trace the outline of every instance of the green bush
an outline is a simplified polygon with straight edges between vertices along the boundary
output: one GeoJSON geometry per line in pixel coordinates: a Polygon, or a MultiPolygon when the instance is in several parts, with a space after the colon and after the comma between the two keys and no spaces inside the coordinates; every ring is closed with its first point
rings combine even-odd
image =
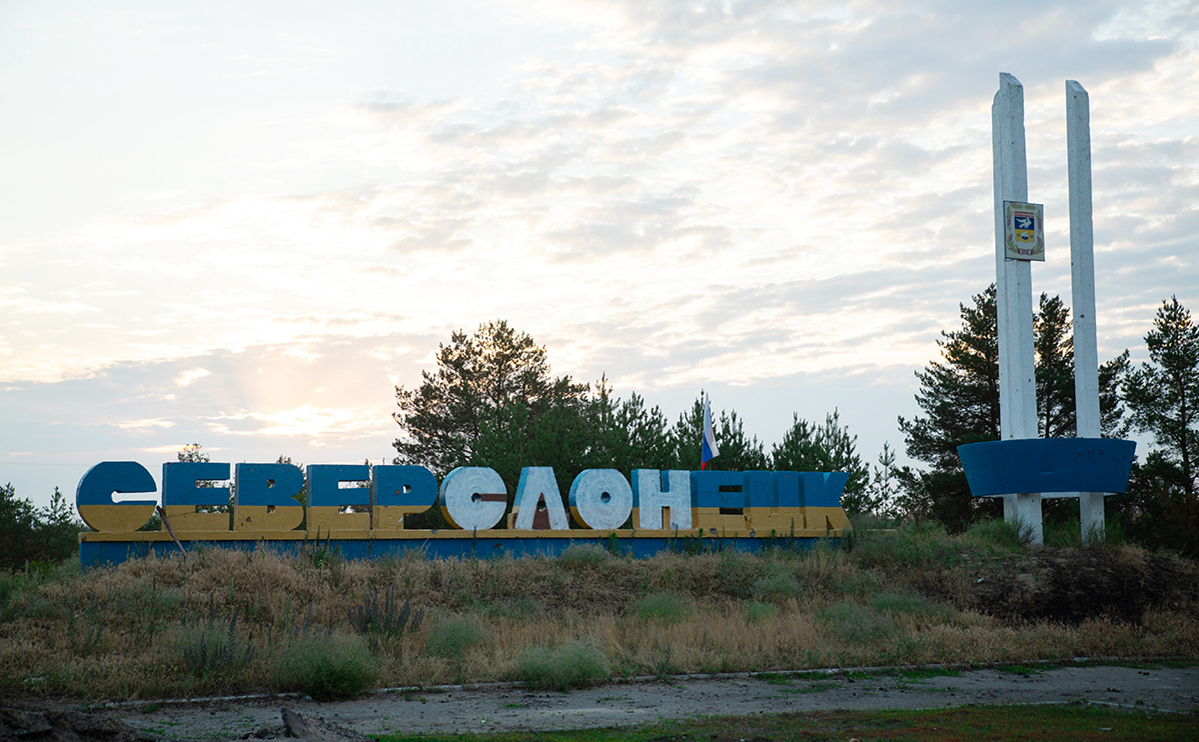
{"type": "Polygon", "coordinates": [[[869,608],[853,602],[843,601],[828,606],[817,614],[818,620],[826,625],[842,640],[848,643],[868,643],[883,639],[891,635],[895,629],[894,621],[888,616],[877,613],[869,608]]]}
{"type": "Polygon", "coordinates": [[[956,611],[948,606],[933,602],[922,596],[909,593],[876,593],[870,597],[869,604],[871,609],[878,613],[893,615],[902,614],[914,616],[937,622],[948,622],[956,616],[956,611]]]}
{"type": "Polygon", "coordinates": [[[335,700],[353,698],[371,687],[378,677],[378,668],[358,637],[310,635],[298,638],[283,648],[276,657],[273,670],[273,680],[278,690],[300,692],[318,700],[335,700]]]}
{"type": "Polygon", "coordinates": [[[779,608],[773,604],[760,602],[756,600],[750,600],[745,605],[746,620],[751,623],[771,618],[779,613],[779,608]]]}
{"type": "Polygon", "coordinates": [[[208,623],[186,627],[178,644],[178,650],[184,666],[194,676],[202,681],[235,678],[243,672],[254,659],[255,646],[239,637],[235,617],[227,626],[216,623],[208,623]]]}
{"type": "Polygon", "coordinates": [[[983,542],[1006,548],[1015,549],[1020,548],[1025,545],[1022,541],[1022,533],[1018,526],[1001,518],[982,520],[972,525],[967,532],[968,536],[983,542]]]}
{"type": "Polygon", "coordinates": [[[496,619],[512,619],[526,621],[534,620],[543,614],[544,609],[538,602],[526,596],[518,596],[510,598],[503,598],[484,603],[476,604],[472,609],[489,618],[496,619]]]}
{"type": "Polygon", "coordinates": [[[633,602],[630,607],[630,613],[634,616],[643,620],[652,621],[669,624],[680,623],[690,615],[691,610],[677,594],[666,592],[657,592],[645,596],[633,602]]]}
{"type": "Polygon", "coordinates": [[[460,662],[468,647],[490,643],[491,637],[490,632],[475,616],[455,616],[442,619],[433,626],[426,643],[426,649],[429,654],[443,659],[460,662]]]}
{"type": "Polygon", "coordinates": [[[945,569],[956,565],[960,558],[961,544],[955,542],[938,523],[925,523],[899,529],[892,535],[873,535],[855,540],[852,548],[861,568],[877,567],[889,574],[897,574],[912,568],[927,569],[945,569]]]}
{"type": "Polygon", "coordinates": [[[776,603],[780,603],[790,599],[800,597],[803,591],[795,576],[789,572],[783,571],[776,571],[761,578],[753,583],[753,596],[759,600],[776,603]]]}
{"type": "Polygon", "coordinates": [[[591,544],[575,544],[565,548],[558,557],[559,564],[571,568],[598,567],[609,559],[609,552],[600,546],[591,544]]]}
{"type": "Polygon", "coordinates": [[[557,648],[537,647],[524,650],[519,657],[520,677],[528,687],[565,691],[569,689],[599,684],[609,679],[610,675],[609,665],[603,653],[590,641],[577,641],[557,648]]]}

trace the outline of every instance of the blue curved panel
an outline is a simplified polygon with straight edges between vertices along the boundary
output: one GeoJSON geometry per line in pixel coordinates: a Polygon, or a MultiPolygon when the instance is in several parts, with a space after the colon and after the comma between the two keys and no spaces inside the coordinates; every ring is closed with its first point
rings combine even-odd
{"type": "Polygon", "coordinates": [[[972,495],[977,497],[1021,493],[1094,492],[1121,493],[1126,492],[1136,445],[1133,441],[1114,439],[1076,438],[1037,438],[974,443],[959,446],[958,450],[972,495]]]}

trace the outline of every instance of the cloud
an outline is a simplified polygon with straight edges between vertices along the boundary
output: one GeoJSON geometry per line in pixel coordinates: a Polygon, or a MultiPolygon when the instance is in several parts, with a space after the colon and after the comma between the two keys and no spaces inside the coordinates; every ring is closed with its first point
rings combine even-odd
{"type": "Polygon", "coordinates": [[[175,382],[178,386],[186,387],[194,382],[212,374],[207,369],[201,368],[194,368],[183,372],[176,377],[175,382]]]}

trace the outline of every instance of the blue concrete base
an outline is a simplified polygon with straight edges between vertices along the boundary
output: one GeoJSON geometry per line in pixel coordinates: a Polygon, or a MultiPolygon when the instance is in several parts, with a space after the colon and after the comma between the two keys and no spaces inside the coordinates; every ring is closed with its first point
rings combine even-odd
{"type": "MultiPolygon", "coordinates": [[[[259,539],[231,538],[181,541],[183,551],[191,552],[213,549],[230,549],[240,551],[266,550],[287,557],[323,552],[347,559],[399,558],[411,553],[432,559],[457,557],[482,558],[557,556],[569,547],[588,544],[600,546],[619,556],[649,557],[665,552],[693,554],[734,550],[750,553],[776,548],[805,550],[819,542],[834,544],[840,542],[839,538],[791,537],[727,537],[681,534],[669,537],[624,536],[617,534],[602,536],[529,536],[520,538],[479,536],[445,537],[424,539],[398,538],[259,539]]],[[[84,569],[117,564],[127,560],[152,556],[163,558],[180,553],[180,547],[173,540],[136,538],[92,540],[84,533],[80,543],[81,563],[84,569]]]]}
{"type": "Polygon", "coordinates": [[[1135,452],[1135,441],[1115,439],[1072,438],[1038,438],[982,442],[958,446],[958,451],[972,496],[979,497],[1023,493],[1066,493],[1089,492],[1122,493],[1126,491],[1135,452]]]}

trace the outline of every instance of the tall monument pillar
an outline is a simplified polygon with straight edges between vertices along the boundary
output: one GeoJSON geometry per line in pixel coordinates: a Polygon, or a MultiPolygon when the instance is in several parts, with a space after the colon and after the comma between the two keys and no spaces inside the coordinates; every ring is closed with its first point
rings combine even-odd
{"type": "MultiPolygon", "coordinates": [[[[1090,136],[1088,92],[1076,81],[1068,80],[1066,86],[1069,200],[1073,326],[1074,371],[1076,411],[1076,435],[1080,438],[1100,438],[1102,433],[1099,400],[1097,338],[1095,306],[1090,136]]],[[[1079,492],[1082,543],[1103,542],[1105,533],[1104,492],[1079,492]]]]}
{"type": "MultiPolygon", "coordinates": [[[[1028,198],[1024,121],[1023,91],[1021,83],[1009,73],[1000,73],[1000,88],[994,98],[992,110],[996,261],[997,327],[998,332],[1001,430],[1002,440],[1038,438],[1032,305],[1031,266],[1029,260],[1009,260],[1005,243],[1005,201],[1026,202],[1028,198]]],[[[1003,496],[1005,519],[1019,522],[1030,529],[1030,542],[1038,546],[1043,543],[1040,493],[1011,493],[1003,496]]]]}

